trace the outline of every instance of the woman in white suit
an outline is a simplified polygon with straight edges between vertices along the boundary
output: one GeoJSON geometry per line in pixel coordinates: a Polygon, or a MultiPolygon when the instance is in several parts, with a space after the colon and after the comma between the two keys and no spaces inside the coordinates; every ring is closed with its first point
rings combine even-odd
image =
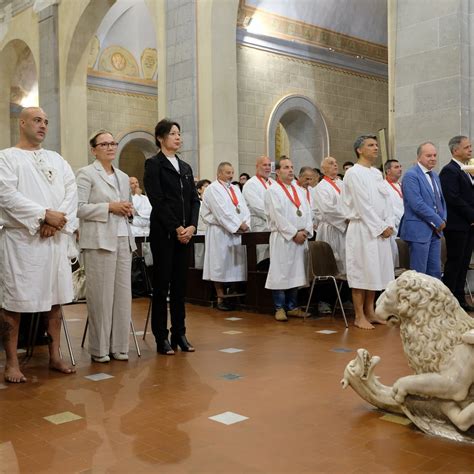
{"type": "Polygon", "coordinates": [[[89,335],[89,351],[94,362],[110,362],[110,356],[117,360],[128,360],[130,320],[131,316],[131,253],[136,247],[128,220],[133,211],[130,199],[129,176],[111,165],[116,155],[117,144],[111,134],[105,130],[99,130],[90,140],[91,151],[96,159],[92,164],[79,170],[77,174],[78,198],[78,216],[80,220],[79,244],[84,253],[84,262],[86,277],[86,295],[90,330],[89,335]]]}

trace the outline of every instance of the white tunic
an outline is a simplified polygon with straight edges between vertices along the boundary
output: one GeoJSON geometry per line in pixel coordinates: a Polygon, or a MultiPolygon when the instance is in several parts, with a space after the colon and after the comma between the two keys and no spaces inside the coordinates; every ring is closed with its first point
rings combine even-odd
{"type": "MultiPolygon", "coordinates": [[[[315,188],[315,200],[316,214],[318,222],[318,230],[316,236],[316,241],[323,241],[329,244],[333,251],[337,264],[339,272],[346,273],[345,258],[345,235],[347,227],[346,218],[343,212],[341,199],[341,195],[327,180],[322,179],[315,188]]],[[[343,180],[337,180],[335,184],[342,193],[343,184],[343,180]]]]}
{"type": "Polygon", "coordinates": [[[133,207],[136,213],[133,218],[131,225],[132,235],[135,237],[144,237],[149,235],[150,229],[150,217],[152,208],[150,203],[148,197],[142,194],[133,194],[132,199],[133,207]]]}
{"type": "Polygon", "coordinates": [[[238,199],[240,213],[238,213],[232,201],[227,187],[216,180],[207,187],[203,197],[201,212],[202,219],[208,226],[206,230],[203,275],[203,279],[218,282],[228,282],[247,281],[246,247],[241,245],[241,237],[235,234],[243,222],[250,227],[250,212],[238,187],[231,185],[238,199]]]}
{"type": "MultiPolygon", "coordinates": [[[[297,191],[301,204],[300,208],[302,215],[298,217],[296,207],[287,196],[281,186],[277,183],[269,188],[265,195],[265,207],[269,220],[271,233],[270,238],[270,266],[266,282],[265,288],[273,290],[282,290],[305,286],[308,284],[307,275],[308,246],[307,242],[301,245],[294,242],[293,238],[299,230],[306,230],[311,237],[313,233],[313,226],[311,210],[306,198],[306,192],[297,185],[293,186],[297,191]]],[[[291,196],[293,196],[291,188],[287,186],[291,196]]]]}
{"type": "Polygon", "coordinates": [[[393,261],[390,240],[381,237],[382,232],[388,227],[394,225],[389,195],[384,183],[381,172],[375,168],[369,168],[356,164],[347,171],[344,178],[344,187],[342,191],[343,212],[350,221],[346,235],[346,266],[348,282],[351,288],[374,290],[383,290],[394,277],[393,261]]]}
{"type": "MultiPolygon", "coordinates": [[[[270,231],[264,204],[264,196],[267,189],[276,182],[270,177],[265,185],[268,187],[265,187],[256,175],[246,182],[243,188],[243,194],[251,215],[251,228],[253,232],[270,231]]],[[[257,263],[269,257],[269,245],[257,245],[256,249],[257,255],[257,263]]]]}
{"type": "Polygon", "coordinates": [[[391,243],[394,265],[396,268],[399,264],[398,252],[398,248],[396,242],[397,237],[401,219],[404,213],[404,206],[402,193],[400,183],[392,183],[393,185],[399,192],[398,193],[386,179],[384,182],[387,189],[389,193],[390,199],[390,204],[392,208],[394,216],[394,233],[390,239],[391,243]]]}
{"type": "Polygon", "coordinates": [[[67,252],[69,241],[78,224],[76,216],[77,208],[77,192],[74,174],[68,163],[56,152],[44,150],[27,151],[17,148],[8,148],[0,152],[0,219],[4,227],[0,232],[0,296],[1,306],[6,310],[25,313],[49,311],[53,305],[69,303],[73,298],[72,275],[67,252]],[[66,212],[68,222],[62,231],[49,238],[41,238],[39,234],[40,220],[44,217],[46,209],[66,212]]]}

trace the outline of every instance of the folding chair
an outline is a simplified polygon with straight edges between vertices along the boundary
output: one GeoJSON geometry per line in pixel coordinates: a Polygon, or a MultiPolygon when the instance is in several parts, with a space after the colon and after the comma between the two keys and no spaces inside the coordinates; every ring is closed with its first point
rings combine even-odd
{"type": "MultiPolygon", "coordinates": [[[[33,355],[35,344],[37,339],[39,326],[42,313],[33,313],[31,316],[31,320],[28,337],[25,358],[30,359],[33,355]]],[[[67,323],[64,317],[62,306],[60,306],[61,318],[62,324],[64,329],[65,337],[72,365],[75,366],[76,364],[69,333],[67,323]]],[[[62,359],[62,354],[60,349],[60,354],[62,359]]]]}
{"type": "Polygon", "coordinates": [[[399,258],[399,262],[398,267],[395,268],[395,278],[399,277],[402,273],[410,269],[409,247],[406,241],[398,238],[395,241],[397,245],[399,258]]]}
{"type": "Polygon", "coordinates": [[[346,328],[348,328],[348,324],[340,295],[340,288],[337,283],[338,281],[342,283],[347,280],[345,275],[338,272],[337,265],[331,246],[327,243],[322,241],[309,242],[309,275],[312,282],[307,305],[305,310],[307,314],[316,281],[327,281],[329,280],[333,282],[337,293],[337,300],[341,308],[342,313],[346,328]]]}

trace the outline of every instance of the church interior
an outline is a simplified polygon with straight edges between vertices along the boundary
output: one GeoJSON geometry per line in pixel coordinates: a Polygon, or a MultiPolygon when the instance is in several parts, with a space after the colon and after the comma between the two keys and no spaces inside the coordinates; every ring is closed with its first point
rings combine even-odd
{"type": "MultiPolygon", "coordinates": [[[[416,145],[430,139],[439,147],[439,166],[449,160],[448,138],[457,133],[469,134],[471,127],[472,40],[468,28],[474,28],[474,0],[0,0],[0,149],[14,146],[19,139],[18,122],[23,107],[41,106],[49,117],[49,130],[43,147],[59,152],[75,171],[93,161],[87,140],[98,129],[110,130],[118,144],[114,166],[143,183],[145,161],[157,153],[154,133],[156,122],[166,116],[181,123],[183,143],[179,156],[193,167],[195,179],[215,179],[217,166],[223,160],[233,165],[237,178],[241,172],[254,176],[256,156],[267,155],[273,163],[282,155],[291,156],[297,171],[304,165],[319,169],[324,156],[334,156],[340,166],[355,159],[352,145],[358,134],[375,133],[383,143],[379,159],[395,156],[407,168],[416,160],[416,145]]],[[[47,370],[48,348],[38,343],[32,356],[19,349],[29,381],[25,384],[0,384],[0,472],[159,473],[343,473],[474,472],[474,452],[471,445],[425,435],[405,417],[390,415],[375,409],[341,384],[344,369],[362,346],[383,359],[378,373],[386,384],[412,372],[405,359],[398,328],[378,325],[373,332],[346,327],[341,314],[319,316],[311,305],[313,316],[279,324],[268,314],[240,309],[227,313],[199,304],[202,294],[187,305],[188,334],[196,346],[196,353],[179,352],[173,357],[157,356],[151,332],[144,333],[150,298],[134,297],[131,311],[141,355],[131,342],[130,361],[93,364],[82,343],[88,305],[82,302],[63,306],[77,372],[69,377],[47,370]]],[[[61,348],[65,359],[70,357],[64,334],[61,348]]]]}

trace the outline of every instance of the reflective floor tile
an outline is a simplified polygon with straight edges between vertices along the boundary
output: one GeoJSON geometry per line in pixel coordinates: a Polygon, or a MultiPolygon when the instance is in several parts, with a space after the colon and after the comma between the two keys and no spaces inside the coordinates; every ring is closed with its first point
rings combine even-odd
{"type": "Polygon", "coordinates": [[[337,333],[337,331],[333,330],[318,330],[320,331],[315,331],[316,333],[325,334],[327,335],[337,333]]]}
{"type": "MultiPolygon", "coordinates": [[[[138,336],[142,336],[144,333],[144,331],[135,331],[135,334],[138,336]]],[[[133,334],[132,332],[129,334],[133,334]]]]}
{"type": "Polygon", "coordinates": [[[0,383],[0,391],[2,389],[6,389],[7,387],[7,385],[2,383],[0,383]]]}
{"type": "Polygon", "coordinates": [[[220,352],[229,353],[236,353],[244,351],[244,350],[236,348],[225,348],[227,349],[223,349],[219,350],[220,352]]]}
{"type": "Polygon", "coordinates": [[[64,412],[45,417],[43,418],[46,420],[56,425],[66,423],[77,420],[82,419],[82,417],[71,412],[64,412]]]}
{"type": "Polygon", "coordinates": [[[79,322],[83,320],[79,318],[72,318],[70,319],[66,319],[67,322],[79,322]]]}
{"type": "Polygon", "coordinates": [[[223,334],[232,335],[242,334],[242,331],[241,331],[229,330],[231,331],[227,331],[223,332],[223,334]]]}
{"type": "Polygon", "coordinates": [[[250,418],[231,412],[226,412],[210,417],[209,418],[209,419],[226,425],[231,425],[248,419],[250,418]]]}
{"type": "Polygon", "coordinates": [[[225,318],[226,320],[231,321],[236,321],[241,320],[244,318],[234,317],[228,317],[230,318],[225,318]]]}
{"type": "Polygon", "coordinates": [[[232,373],[228,373],[226,374],[222,374],[218,376],[221,378],[231,381],[241,379],[242,377],[241,375],[232,373]]]}
{"type": "Polygon", "coordinates": [[[353,350],[346,348],[334,348],[330,350],[333,352],[344,353],[354,352],[353,351],[353,350]]]}
{"type": "Polygon", "coordinates": [[[106,373],[96,373],[98,374],[94,374],[83,377],[92,381],[98,381],[112,378],[115,377],[111,375],[106,373]]]}

